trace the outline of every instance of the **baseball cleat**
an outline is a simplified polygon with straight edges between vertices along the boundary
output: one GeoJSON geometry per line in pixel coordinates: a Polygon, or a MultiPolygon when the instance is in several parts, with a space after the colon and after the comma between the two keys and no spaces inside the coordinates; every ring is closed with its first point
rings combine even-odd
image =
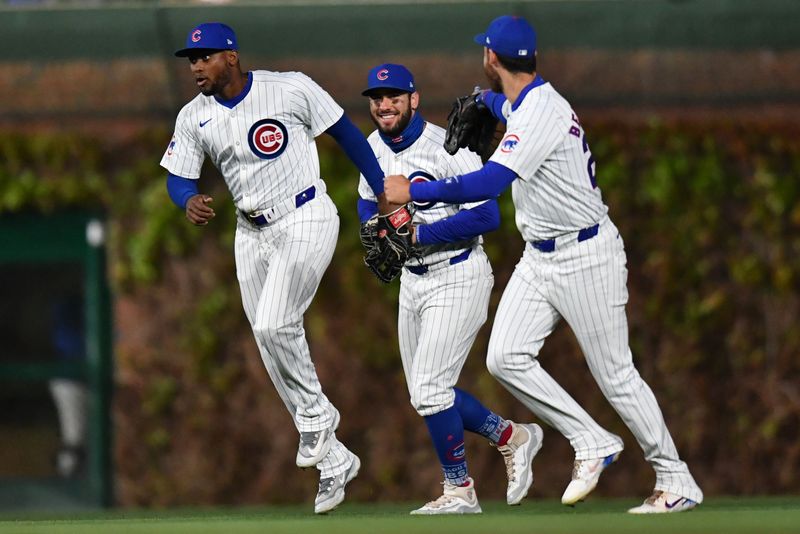
{"type": "Polygon", "coordinates": [[[575,461],[571,481],[566,488],[561,500],[564,505],[573,505],[579,501],[583,500],[597,485],[600,476],[606,467],[616,461],[621,453],[621,451],[602,458],[575,461]]]}
{"type": "Polygon", "coordinates": [[[512,435],[506,444],[501,446],[493,445],[503,454],[505,463],[508,483],[507,492],[507,504],[512,505],[518,505],[527,494],[533,482],[532,461],[542,446],[543,432],[540,426],[536,424],[521,424],[512,422],[512,435]]]}
{"type": "Polygon", "coordinates": [[[340,417],[338,410],[335,410],[334,419],[331,426],[323,430],[310,432],[301,432],[298,450],[296,457],[296,466],[303,468],[313,467],[323,459],[329,452],[332,444],[331,438],[334,434],[339,425],[340,417]]]}
{"type": "Polygon", "coordinates": [[[420,508],[410,512],[411,515],[466,514],[476,514],[483,513],[478,502],[473,478],[468,478],[468,486],[456,486],[443,482],[444,490],[443,495],[420,508]]]}
{"type": "Polygon", "coordinates": [[[358,475],[361,465],[360,459],[355,454],[351,453],[352,459],[349,468],[339,475],[331,477],[320,478],[319,487],[315,502],[315,508],[314,510],[316,514],[323,514],[331,511],[344,501],[345,495],[345,486],[358,475]]]}
{"type": "Polygon", "coordinates": [[[628,513],[639,514],[673,513],[691,510],[697,506],[697,502],[687,498],[667,492],[659,490],[655,490],[653,494],[645,500],[643,504],[628,510],[628,513]]]}

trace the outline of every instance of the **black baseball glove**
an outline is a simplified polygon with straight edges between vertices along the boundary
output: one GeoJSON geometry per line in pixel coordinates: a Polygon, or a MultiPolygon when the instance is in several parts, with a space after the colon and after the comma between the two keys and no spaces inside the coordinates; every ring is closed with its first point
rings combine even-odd
{"type": "Polygon", "coordinates": [[[449,154],[453,155],[461,148],[466,148],[478,154],[484,163],[488,160],[491,155],[498,120],[480,99],[480,89],[476,87],[475,91],[470,95],[459,97],[454,103],[448,118],[448,123],[444,147],[449,154]]]}
{"type": "Polygon", "coordinates": [[[366,250],[364,261],[366,265],[382,283],[389,283],[398,276],[407,260],[415,254],[412,242],[411,224],[412,216],[408,208],[404,206],[390,214],[377,216],[364,223],[361,228],[362,242],[366,250]]]}
{"type": "Polygon", "coordinates": [[[369,219],[361,224],[360,229],[360,241],[365,250],[365,256],[369,256],[378,246],[377,224],[378,220],[378,215],[376,214],[369,219]]]}

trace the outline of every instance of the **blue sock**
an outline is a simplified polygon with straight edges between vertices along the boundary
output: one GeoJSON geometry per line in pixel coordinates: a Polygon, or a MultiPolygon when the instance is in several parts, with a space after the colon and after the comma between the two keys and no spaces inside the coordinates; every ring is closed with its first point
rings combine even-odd
{"type": "Polygon", "coordinates": [[[432,440],[442,465],[446,482],[452,485],[461,486],[467,482],[468,477],[464,443],[464,426],[458,411],[453,407],[438,413],[424,417],[432,440]]]}
{"type": "Polygon", "coordinates": [[[509,422],[486,408],[474,397],[468,393],[458,388],[454,388],[455,394],[454,408],[456,408],[463,422],[464,429],[483,436],[487,438],[494,443],[498,443],[503,435],[505,430],[509,427],[509,422]]]}

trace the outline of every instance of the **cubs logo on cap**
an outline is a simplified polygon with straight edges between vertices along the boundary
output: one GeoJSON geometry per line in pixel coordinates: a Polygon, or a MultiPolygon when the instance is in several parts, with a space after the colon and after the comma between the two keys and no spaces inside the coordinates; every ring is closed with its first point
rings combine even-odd
{"type": "Polygon", "coordinates": [[[262,159],[273,159],[281,155],[286,148],[288,141],[288,133],[286,128],[281,122],[274,119],[262,119],[253,124],[248,133],[248,143],[253,153],[258,157],[262,159]]]}
{"type": "Polygon", "coordinates": [[[492,50],[500,56],[512,58],[529,58],[535,54],[537,41],[536,32],[526,19],[516,16],[505,15],[497,18],[491,22],[486,31],[473,37],[475,42],[492,50]]]}
{"type": "Polygon", "coordinates": [[[238,50],[237,39],[234,30],[230,27],[222,23],[215,22],[201,24],[190,31],[187,36],[185,48],[179,50],[175,52],[175,56],[180,57],[187,57],[193,50],[238,50]]]}
{"type": "Polygon", "coordinates": [[[403,65],[386,63],[377,66],[369,71],[367,87],[362,93],[363,96],[368,96],[373,90],[382,89],[393,89],[405,92],[412,93],[416,91],[414,80],[412,73],[403,65]]]}

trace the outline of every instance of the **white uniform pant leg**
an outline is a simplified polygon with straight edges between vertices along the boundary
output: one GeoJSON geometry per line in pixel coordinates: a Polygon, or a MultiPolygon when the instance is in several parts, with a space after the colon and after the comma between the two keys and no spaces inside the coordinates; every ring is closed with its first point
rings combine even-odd
{"type": "Polygon", "coordinates": [[[61,378],[56,378],[49,381],[49,388],[53,397],[60,425],[62,444],[72,447],[81,447],[86,445],[88,418],[88,403],[89,399],[88,388],[84,383],[69,379],[61,378]]]}
{"type": "Polygon", "coordinates": [[[311,302],[334,251],[340,222],[335,207],[327,195],[323,195],[268,226],[255,230],[243,222],[239,223],[236,239],[236,261],[244,308],[254,333],[266,370],[291,415],[299,431],[317,431],[328,427],[333,423],[335,409],[322,391],[310,353],[303,326],[303,316],[311,302]]]}
{"type": "Polygon", "coordinates": [[[684,462],[680,458],[654,394],[635,368],[629,347],[628,326],[625,308],[628,299],[626,257],[623,241],[616,227],[609,221],[602,225],[598,236],[565,250],[560,262],[561,268],[556,278],[558,308],[575,333],[591,372],[604,395],[631,431],[644,452],[646,458],[656,471],[656,488],[702,502],[703,495],[684,462]]]}
{"type": "Polygon", "coordinates": [[[422,318],[420,310],[424,302],[414,290],[417,280],[410,278],[412,276],[418,276],[411,273],[402,272],[401,278],[398,313],[398,337],[401,360],[409,394],[409,399],[413,398],[413,383],[410,378],[415,372],[412,365],[419,341],[422,323],[422,318]]]}
{"type": "Polygon", "coordinates": [[[400,348],[412,405],[421,416],[433,415],[453,406],[455,395],[453,390],[477,334],[487,317],[489,300],[493,283],[491,267],[483,250],[477,247],[466,261],[420,275],[404,271],[401,280],[401,298],[399,320],[400,348]]]}
{"type": "Polygon", "coordinates": [[[560,319],[560,315],[549,301],[550,266],[540,266],[532,249],[526,250],[503,293],[496,315],[490,339],[487,357],[487,366],[491,374],[511,393],[541,419],[564,435],[570,442],[578,459],[599,458],[623,449],[622,440],[599,425],[541,366],[538,360],[538,354],[547,336],[551,334],[560,319]]]}

